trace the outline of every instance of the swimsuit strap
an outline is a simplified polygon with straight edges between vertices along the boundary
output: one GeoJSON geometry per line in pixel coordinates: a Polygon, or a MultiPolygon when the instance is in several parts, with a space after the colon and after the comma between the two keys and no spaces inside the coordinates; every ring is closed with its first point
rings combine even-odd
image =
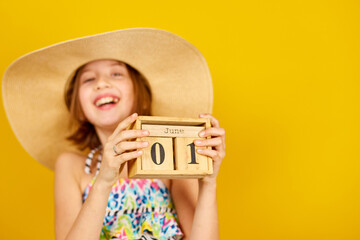
{"type": "Polygon", "coordinates": [[[91,173],[91,169],[90,169],[94,155],[95,155],[95,153],[99,151],[98,156],[97,162],[97,166],[96,175],[98,174],[101,164],[102,156],[102,147],[101,145],[91,150],[87,157],[86,161],[85,162],[85,166],[84,170],[86,174],[90,174],[91,173]]]}

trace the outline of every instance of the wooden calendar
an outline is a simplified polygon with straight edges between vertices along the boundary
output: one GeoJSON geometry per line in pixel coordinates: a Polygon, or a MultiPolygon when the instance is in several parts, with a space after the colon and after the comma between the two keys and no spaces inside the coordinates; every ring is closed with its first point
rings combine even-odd
{"type": "Polygon", "coordinates": [[[194,144],[194,140],[203,138],[199,137],[199,133],[203,130],[210,127],[210,120],[205,118],[180,118],[166,117],[144,116],[139,116],[134,124],[132,125],[131,129],[140,129],[149,130],[149,137],[138,138],[137,141],[149,141],[149,146],[143,149],[143,155],[135,160],[129,161],[128,170],[128,174],[129,178],[200,178],[213,173],[213,163],[211,158],[201,155],[196,152],[197,147],[194,144]]]}

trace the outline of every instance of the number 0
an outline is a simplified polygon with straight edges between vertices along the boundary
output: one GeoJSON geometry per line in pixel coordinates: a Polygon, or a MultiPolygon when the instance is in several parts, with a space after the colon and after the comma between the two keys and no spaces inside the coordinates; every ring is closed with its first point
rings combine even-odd
{"type": "Polygon", "coordinates": [[[163,146],[158,142],[157,142],[153,144],[151,148],[151,156],[152,160],[156,165],[160,165],[164,162],[165,156],[165,152],[163,146]],[[160,155],[160,159],[159,163],[157,163],[156,152],[156,145],[159,145],[160,155]]]}

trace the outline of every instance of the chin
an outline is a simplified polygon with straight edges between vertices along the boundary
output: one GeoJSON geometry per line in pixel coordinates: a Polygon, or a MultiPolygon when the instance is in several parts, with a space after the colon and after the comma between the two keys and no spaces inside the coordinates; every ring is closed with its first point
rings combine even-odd
{"type": "Polygon", "coordinates": [[[115,129],[121,121],[103,121],[96,123],[96,125],[95,126],[106,129],[113,129],[111,128],[115,129]]]}
{"type": "Polygon", "coordinates": [[[128,115],[124,116],[120,116],[116,118],[107,119],[103,119],[95,124],[94,125],[104,129],[111,129],[115,130],[115,129],[121,121],[123,121],[128,115]]]}

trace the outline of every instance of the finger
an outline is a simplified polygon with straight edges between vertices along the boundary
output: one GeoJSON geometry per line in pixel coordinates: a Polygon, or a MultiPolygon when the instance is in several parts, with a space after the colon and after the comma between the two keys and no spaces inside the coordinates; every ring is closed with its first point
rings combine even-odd
{"type": "Polygon", "coordinates": [[[206,137],[210,136],[214,137],[214,136],[216,137],[221,136],[221,137],[225,135],[225,129],[216,127],[212,127],[207,129],[206,129],[200,132],[199,135],[201,137],[206,137]]]}
{"type": "Polygon", "coordinates": [[[225,156],[225,152],[223,151],[218,151],[210,149],[197,149],[197,153],[198,153],[205,156],[212,158],[215,162],[221,161],[225,156]]]}
{"type": "Polygon", "coordinates": [[[222,143],[222,139],[219,137],[215,138],[200,140],[195,140],[194,143],[196,146],[201,147],[216,147],[216,146],[218,147],[223,145],[222,143]]]}
{"type": "Polygon", "coordinates": [[[125,130],[121,132],[118,135],[113,137],[112,142],[114,142],[116,144],[120,142],[125,141],[142,137],[145,137],[149,135],[149,131],[147,130],[125,130]]]}
{"type": "Polygon", "coordinates": [[[120,144],[116,144],[115,149],[116,147],[116,152],[121,154],[122,153],[126,151],[135,150],[147,147],[149,144],[148,142],[144,141],[138,141],[140,142],[134,141],[126,141],[122,142],[118,143],[120,144]]]}
{"type": "Polygon", "coordinates": [[[139,114],[135,113],[126,118],[121,122],[119,124],[116,129],[115,129],[113,133],[109,138],[110,139],[111,139],[115,136],[119,134],[118,133],[126,129],[137,119],[138,115],[139,114]]]}
{"type": "Polygon", "coordinates": [[[130,160],[131,160],[135,159],[139,157],[143,154],[143,150],[140,150],[136,151],[126,152],[121,154],[116,157],[114,163],[115,161],[117,165],[120,166],[120,164],[121,164],[130,160]]]}
{"type": "Polygon", "coordinates": [[[219,121],[214,117],[210,114],[200,114],[199,117],[202,118],[206,118],[210,119],[211,126],[215,127],[219,127],[219,121]]]}

